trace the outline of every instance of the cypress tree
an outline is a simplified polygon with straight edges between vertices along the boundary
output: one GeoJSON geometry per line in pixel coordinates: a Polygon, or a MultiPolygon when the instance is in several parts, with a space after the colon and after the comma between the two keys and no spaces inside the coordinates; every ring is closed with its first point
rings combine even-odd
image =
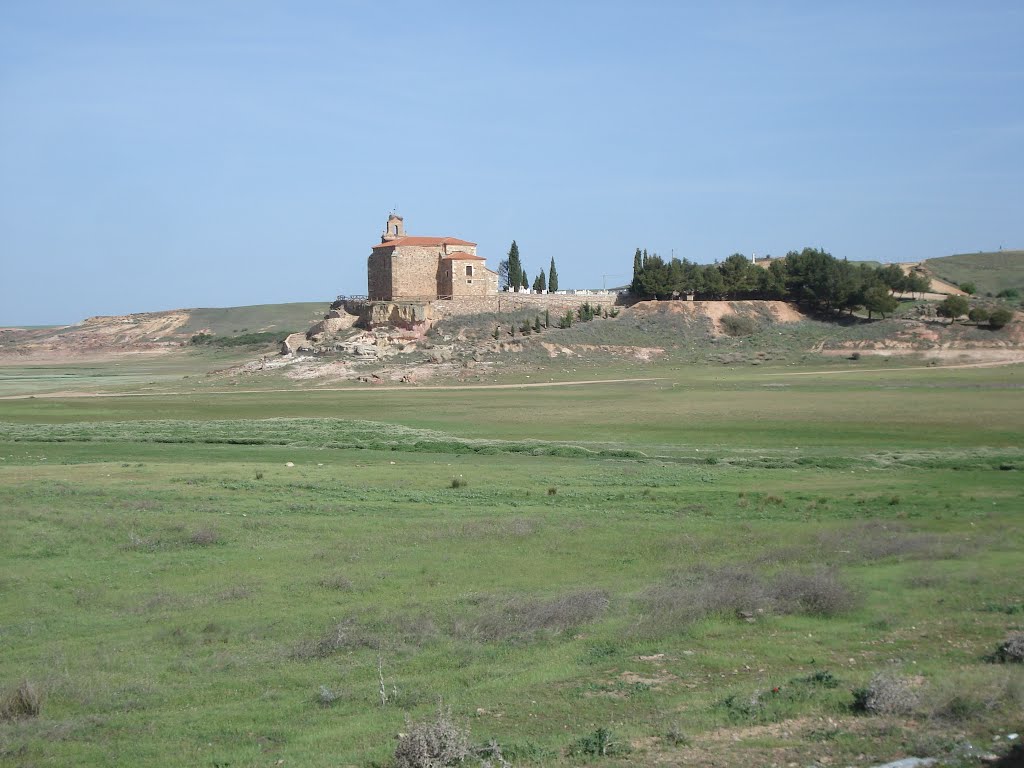
{"type": "Polygon", "coordinates": [[[547,283],[544,271],[542,269],[534,281],[533,286],[533,290],[539,293],[545,291],[547,288],[547,283]]]}
{"type": "Polygon", "coordinates": [[[516,241],[513,239],[508,255],[508,284],[510,289],[514,291],[520,284],[523,270],[518,247],[516,241]]]}
{"type": "Polygon", "coordinates": [[[521,271],[520,286],[525,289],[529,287],[529,281],[527,273],[524,267],[521,271]]]}
{"type": "Polygon", "coordinates": [[[549,292],[554,293],[558,291],[558,274],[556,269],[554,257],[551,258],[548,276],[548,288],[549,292]]]}

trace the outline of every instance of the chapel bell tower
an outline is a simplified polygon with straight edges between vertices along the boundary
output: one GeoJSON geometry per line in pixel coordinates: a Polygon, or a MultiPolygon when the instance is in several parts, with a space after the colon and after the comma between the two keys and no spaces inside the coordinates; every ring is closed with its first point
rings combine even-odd
{"type": "Polygon", "coordinates": [[[392,211],[388,218],[385,229],[382,235],[382,242],[386,242],[405,237],[404,222],[403,217],[392,211]]]}

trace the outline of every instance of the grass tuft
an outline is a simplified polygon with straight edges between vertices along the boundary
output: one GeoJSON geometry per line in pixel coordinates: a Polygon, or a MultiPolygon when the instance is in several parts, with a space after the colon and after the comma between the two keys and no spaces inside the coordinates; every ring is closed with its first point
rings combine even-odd
{"type": "Polygon", "coordinates": [[[214,545],[221,542],[221,538],[219,534],[215,529],[205,528],[200,528],[192,533],[189,538],[189,543],[194,546],[204,547],[214,545]]]}
{"type": "Polygon", "coordinates": [[[18,686],[7,692],[0,699],[0,721],[13,721],[38,717],[42,708],[42,697],[35,685],[27,680],[23,680],[18,686]]]}

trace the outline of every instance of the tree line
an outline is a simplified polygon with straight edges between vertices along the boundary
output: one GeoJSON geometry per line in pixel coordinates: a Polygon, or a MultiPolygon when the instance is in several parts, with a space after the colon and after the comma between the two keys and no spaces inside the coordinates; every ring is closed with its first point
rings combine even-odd
{"type": "Polygon", "coordinates": [[[929,284],[924,276],[912,273],[906,275],[898,265],[876,266],[837,259],[822,249],[807,248],[787,253],[785,259],[775,259],[766,267],[758,266],[742,254],[733,254],[719,264],[702,265],[674,257],[669,261],[638,248],[635,253],[630,292],[639,299],[668,299],[689,295],[698,300],[783,300],[797,302],[817,311],[836,312],[866,309],[870,317],[876,312],[883,317],[895,310],[897,303],[894,293],[914,293],[927,291],[929,284]]]}
{"type": "Polygon", "coordinates": [[[499,282],[501,290],[510,290],[514,291],[520,288],[531,288],[535,292],[556,292],[559,288],[558,275],[554,257],[550,260],[549,270],[546,275],[542,268],[531,284],[526,270],[522,262],[517,243],[513,239],[507,258],[499,263],[499,282]]]}

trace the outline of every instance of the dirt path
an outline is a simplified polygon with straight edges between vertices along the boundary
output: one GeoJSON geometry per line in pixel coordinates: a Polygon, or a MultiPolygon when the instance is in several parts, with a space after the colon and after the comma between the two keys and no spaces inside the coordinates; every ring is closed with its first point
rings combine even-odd
{"type": "Polygon", "coordinates": [[[982,362],[943,365],[884,368],[863,368],[836,370],[803,371],[768,373],[762,375],[767,376],[831,375],[874,372],[887,372],[892,373],[911,370],[929,370],[938,371],[951,369],[997,367],[1010,365],[1021,364],[1022,361],[1015,359],[1002,359],[982,362]]]}
{"type": "Polygon", "coordinates": [[[416,386],[371,385],[365,388],[347,387],[320,387],[313,389],[271,389],[215,390],[206,392],[190,391],[133,392],[113,393],[62,391],[49,393],[0,396],[0,400],[37,399],[94,398],[149,397],[282,393],[340,392],[361,393],[384,391],[453,391],[536,388],[587,385],[652,382],[664,380],[665,377],[563,381],[509,384],[465,385],[438,385],[416,386]]]}

